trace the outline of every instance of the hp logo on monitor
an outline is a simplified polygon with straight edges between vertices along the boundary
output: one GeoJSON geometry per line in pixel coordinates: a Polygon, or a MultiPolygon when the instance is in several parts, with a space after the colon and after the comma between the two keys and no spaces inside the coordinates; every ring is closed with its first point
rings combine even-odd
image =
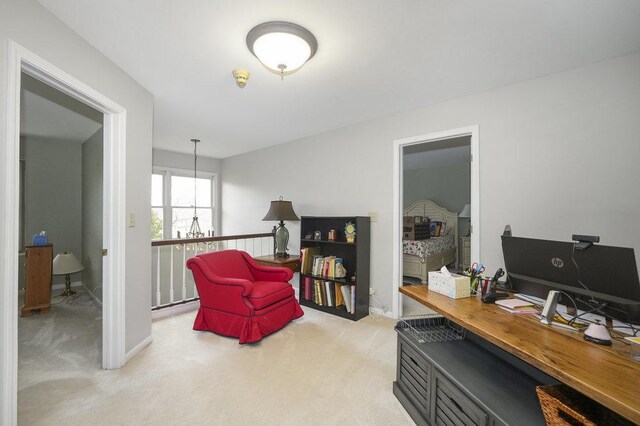
{"type": "Polygon", "coordinates": [[[551,259],[551,261],[552,265],[557,268],[561,268],[565,265],[564,264],[563,260],[557,257],[555,257],[551,259]]]}

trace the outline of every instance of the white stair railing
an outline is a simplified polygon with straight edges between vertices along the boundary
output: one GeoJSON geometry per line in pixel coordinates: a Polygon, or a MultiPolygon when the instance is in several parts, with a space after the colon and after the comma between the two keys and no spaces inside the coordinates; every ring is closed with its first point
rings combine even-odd
{"type": "Polygon", "coordinates": [[[231,236],[209,237],[190,239],[153,240],[151,246],[154,262],[152,269],[152,295],[152,311],[197,300],[199,296],[191,272],[187,270],[186,261],[190,258],[202,253],[207,253],[232,248],[246,251],[253,257],[270,255],[274,254],[274,232],[268,233],[236,235],[231,236]],[[180,272],[176,278],[176,271],[180,272]]]}

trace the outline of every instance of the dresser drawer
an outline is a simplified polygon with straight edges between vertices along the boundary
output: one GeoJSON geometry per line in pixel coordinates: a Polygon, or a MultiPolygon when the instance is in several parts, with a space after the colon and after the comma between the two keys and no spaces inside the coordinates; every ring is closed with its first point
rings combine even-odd
{"type": "Polygon", "coordinates": [[[470,426],[486,426],[490,417],[477,405],[453,384],[439,373],[436,372],[434,376],[435,380],[435,424],[440,425],[455,426],[459,425],[470,426]]]}

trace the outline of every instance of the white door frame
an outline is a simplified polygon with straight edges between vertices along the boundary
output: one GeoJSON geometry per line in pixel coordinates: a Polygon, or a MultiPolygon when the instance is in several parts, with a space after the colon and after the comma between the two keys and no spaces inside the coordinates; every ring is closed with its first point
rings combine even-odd
{"type": "Polygon", "coordinates": [[[403,161],[402,151],[403,147],[422,143],[426,143],[467,136],[471,136],[471,256],[472,260],[480,257],[480,229],[479,225],[480,199],[479,192],[480,188],[479,167],[479,125],[471,126],[434,133],[394,140],[393,148],[394,152],[393,213],[393,297],[392,315],[396,318],[402,315],[401,294],[398,289],[402,284],[402,249],[401,245],[402,231],[401,214],[403,207],[403,161]]]}
{"type": "Polygon", "coordinates": [[[103,339],[102,368],[107,369],[121,368],[125,362],[125,292],[126,156],[126,110],[100,93],[11,40],[8,41],[6,132],[6,143],[2,177],[6,199],[2,228],[4,236],[3,246],[5,267],[0,278],[2,311],[4,315],[0,332],[5,350],[2,356],[0,381],[3,387],[2,416],[0,424],[15,424],[17,417],[18,317],[19,185],[20,103],[21,71],[104,113],[103,134],[104,143],[103,230],[103,245],[109,251],[103,262],[103,339]]]}

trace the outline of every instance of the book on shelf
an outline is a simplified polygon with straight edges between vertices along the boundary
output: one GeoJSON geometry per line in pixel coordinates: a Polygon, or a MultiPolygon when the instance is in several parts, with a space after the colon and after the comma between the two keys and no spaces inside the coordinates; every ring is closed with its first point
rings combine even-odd
{"type": "Polygon", "coordinates": [[[304,289],[303,294],[303,298],[307,300],[313,300],[312,297],[312,281],[311,277],[304,277],[303,280],[303,285],[304,289]]]}
{"type": "Polygon", "coordinates": [[[337,307],[344,306],[344,300],[341,289],[343,285],[339,283],[334,283],[336,301],[335,306],[337,307]]]}
{"type": "Polygon", "coordinates": [[[351,291],[351,308],[350,312],[351,314],[355,314],[355,305],[356,297],[355,290],[356,292],[356,287],[355,285],[351,285],[350,287],[351,291]]]}
{"type": "Polygon", "coordinates": [[[300,250],[301,253],[300,258],[301,272],[304,274],[311,274],[312,270],[313,262],[315,256],[320,254],[320,248],[316,247],[307,247],[300,250]]]}
{"type": "Polygon", "coordinates": [[[347,312],[351,313],[351,293],[350,286],[348,285],[341,285],[341,290],[344,302],[347,312]]]}
{"type": "Polygon", "coordinates": [[[324,281],[326,298],[327,300],[327,306],[332,307],[334,306],[334,302],[335,300],[333,296],[332,298],[332,283],[329,281],[324,281]]]}

